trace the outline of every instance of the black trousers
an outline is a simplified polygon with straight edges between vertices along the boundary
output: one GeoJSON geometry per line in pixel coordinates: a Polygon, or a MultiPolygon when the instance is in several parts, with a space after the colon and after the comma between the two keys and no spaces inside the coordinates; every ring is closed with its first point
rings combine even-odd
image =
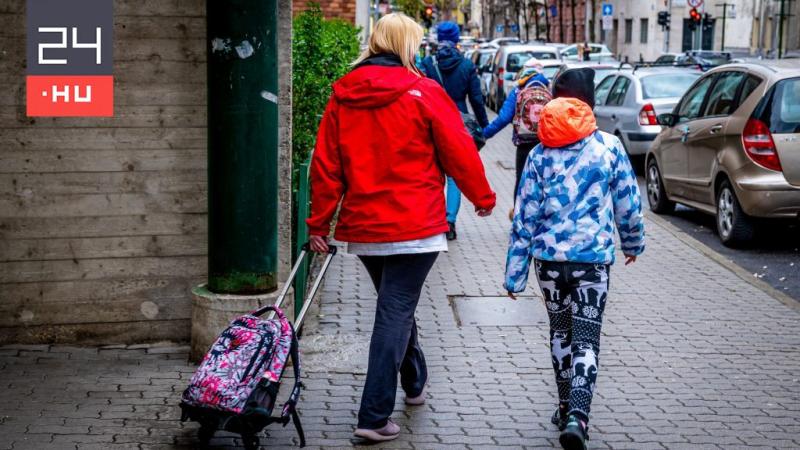
{"type": "Polygon", "coordinates": [[[421,394],[427,380],[427,369],[423,353],[418,341],[416,324],[414,315],[424,282],[439,253],[432,253],[380,256],[358,256],[366,268],[378,293],[374,326],[370,342],[367,374],[358,417],[358,428],[375,429],[383,427],[394,410],[398,373],[400,373],[400,383],[407,396],[415,397],[421,394]]]}
{"type": "Polygon", "coordinates": [[[515,163],[516,175],[516,180],[514,186],[514,198],[516,202],[516,199],[519,185],[524,167],[529,153],[539,142],[538,141],[531,143],[527,143],[521,144],[516,147],[516,159],[515,163]]]}

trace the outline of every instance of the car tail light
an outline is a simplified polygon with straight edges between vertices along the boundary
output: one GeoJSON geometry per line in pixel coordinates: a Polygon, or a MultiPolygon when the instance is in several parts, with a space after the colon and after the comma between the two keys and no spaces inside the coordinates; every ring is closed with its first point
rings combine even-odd
{"type": "Polygon", "coordinates": [[[503,77],[504,73],[504,69],[503,68],[499,68],[498,71],[498,87],[501,88],[503,87],[503,81],[504,81],[503,77]]]}
{"type": "Polygon", "coordinates": [[[757,164],[768,169],[778,171],[782,171],[780,160],[768,126],[760,120],[751,117],[747,122],[742,133],[742,140],[745,151],[751,160],[757,164]]]}
{"type": "Polygon", "coordinates": [[[639,125],[656,125],[658,124],[654,107],[649,103],[643,106],[639,113],[639,125]]]}

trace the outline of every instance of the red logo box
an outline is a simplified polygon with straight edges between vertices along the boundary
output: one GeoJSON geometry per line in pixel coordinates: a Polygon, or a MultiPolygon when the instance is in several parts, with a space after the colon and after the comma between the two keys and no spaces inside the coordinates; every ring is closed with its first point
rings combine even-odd
{"type": "Polygon", "coordinates": [[[26,77],[27,91],[27,116],[69,117],[84,116],[106,117],[113,116],[114,109],[113,96],[113,76],[109,75],[93,76],[35,75],[26,77]]]}

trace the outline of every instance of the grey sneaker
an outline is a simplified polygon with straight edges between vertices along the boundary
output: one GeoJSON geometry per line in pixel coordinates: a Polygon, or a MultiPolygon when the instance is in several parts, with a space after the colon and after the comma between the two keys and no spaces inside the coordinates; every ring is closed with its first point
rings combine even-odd
{"type": "Polygon", "coordinates": [[[371,441],[378,442],[388,441],[398,438],[401,428],[390,419],[384,427],[377,429],[365,429],[357,428],[354,433],[355,436],[371,441]]]}
{"type": "Polygon", "coordinates": [[[424,387],[422,391],[418,396],[414,397],[410,397],[406,396],[405,399],[405,404],[411,406],[417,406],[424,405],[426,400],[426,392],[424,387]]]}

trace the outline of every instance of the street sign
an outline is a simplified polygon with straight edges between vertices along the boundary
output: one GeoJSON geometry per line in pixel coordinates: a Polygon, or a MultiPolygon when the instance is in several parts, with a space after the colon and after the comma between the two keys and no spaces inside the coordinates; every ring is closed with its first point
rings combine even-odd
{"type": "Polygon", "coordinates": [[[613,20],[612,16],[608,15],[603,15],[602,18],[602,29],[608,31],[613,30],[613,20]]]}
{"type": "Polygon", "coordinates": [[[516,33],[517,32],[519,31],[519,25],[517,24],[512,24],[511,27],[511,31],[516,33]]]}
{"type": "Polygon", "coordinates": [[[497,25],[496,28],[496,32],[501,33],[504,31],[504,25],[497,25]]]}
{"type": "Polygon", "coordinates": [[[557,17],[558,13],[558,10],[556,5],[551,5],[550,8],[550,12],[552,17],[557,17]]]}
{"type": "Polygon", "coordinates": [[[696,8],[700,8],[703,4],[703,0],[687,0],[688,5],[691,7],[696,8]]]}
{"type": "Polygon", "coordinates": [[[602,6],[602,16],[612,16],[613,14],[613,5],[609,3],[603,3],[602,6]]]}

